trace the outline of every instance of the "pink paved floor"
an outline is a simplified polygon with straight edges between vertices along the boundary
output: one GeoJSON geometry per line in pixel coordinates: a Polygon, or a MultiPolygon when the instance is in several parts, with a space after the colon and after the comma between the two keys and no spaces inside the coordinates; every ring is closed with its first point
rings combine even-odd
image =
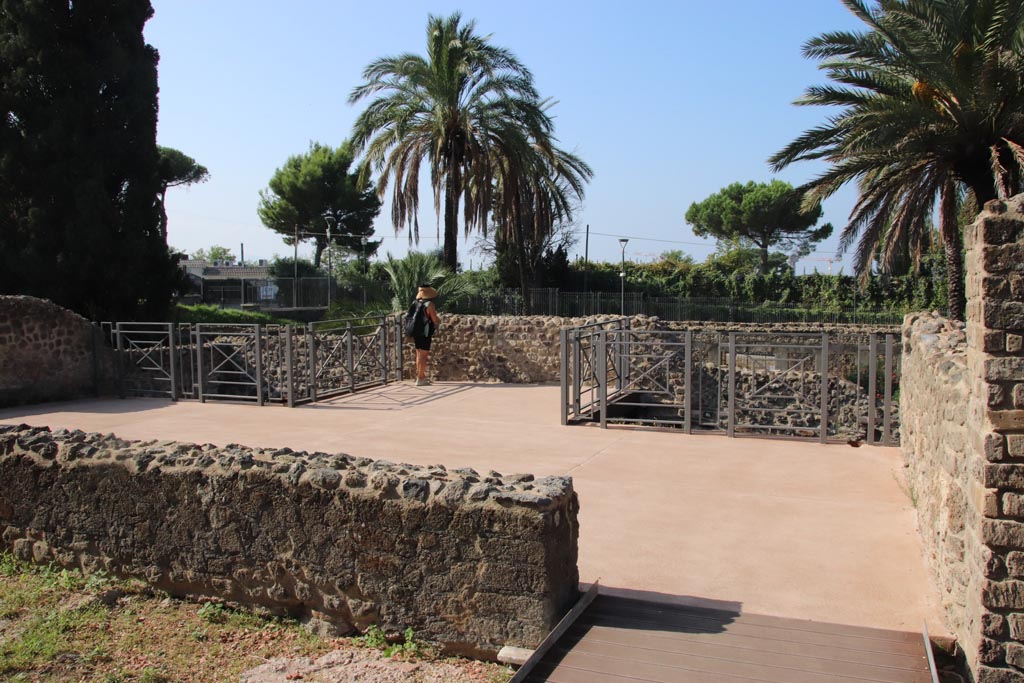
{"type": "Polygon", "coordinates": [[[472,467],[481,471],[572,474],[581,501],[580,578],[625,592],[674,597],[684,602],[711,603],[763,614],[916,631],[926,619],[933,635],[947,632],[937,608],[938,598],[926,574],[913,506],[902,488],[902,469],[896,449],[845,446],[628,429],[559,425],[557,386],[442,384],[426,387],[393,385],[326,403],[294,408],[165,401],[158,399],[91,400],[0,410],[0,423],[23,423],[109,432],[131,439],[170,439],[223,445],[231,443],[347,453],[402,462],[472,467]]]}

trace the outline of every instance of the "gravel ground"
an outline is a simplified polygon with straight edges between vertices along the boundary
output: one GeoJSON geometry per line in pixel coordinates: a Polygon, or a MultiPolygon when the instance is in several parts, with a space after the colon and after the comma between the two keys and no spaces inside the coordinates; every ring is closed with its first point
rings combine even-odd
{"type": "Polygon", "coordinates": [[[260,666],[241,674],[241,683],[288,683],[292,681],[303,681],[311,683],[496,683],[507,681],[512,675],[511,670],[468,660],[407,660],[385,657],[380,651],[355,649],[333,651],[316,659],[304,658],[275,658],[260,666]]]}

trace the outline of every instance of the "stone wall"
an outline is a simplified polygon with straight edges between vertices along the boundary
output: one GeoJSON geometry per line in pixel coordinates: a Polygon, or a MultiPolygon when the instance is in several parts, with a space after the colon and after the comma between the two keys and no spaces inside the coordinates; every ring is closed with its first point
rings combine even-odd
{"type": "Polygon", "coordinates": [[[909,483],[918,506],[920,523],[937,581],[945,591],[943,606],[975,679],[980,683],[1024,683],[1024,355],[1021,348],[1024,328],[1024,194],[1006,202],[991,202],[965,234],[967,286],[966,344],[958,345],[959,329],[932,318],[908,318],[905,334],[902,404],[904,430],[902,450],[908,465],[909,483]]]}
{"type": "Polygon", "coordinates": [[[113,358],[98,329],[83,318],[46,300],[25,296],[0,296],[0,407],[28,403],[67,399],[111,391],[113,386],[113,358]]]}
{"type": "Polygon", "coordinates": [[[387,630],[414,629],[418,637],[440,644],[447,651],[489,656],[505,644],[534,648],[570,606],[577,595],[577,501],[570,478],[501,474],[395,464],[344,455],[253,449],[235,445],[224,448],[169,442],[130,442],[113,436],[21,426],[0,426],[0,545],[26,559],[138,577],[174,595],[213,596],[290,614],[342,633],[376,624],[387,630]]]}
{"type": "MultiPolygon", "coordinates": [[[[434,378],[443,381],[505,382],[516,383],[554,383],[560,381],[560,329],[601,321],[614,320],[619,316],[596,316],[581,318],[549,316],[502,316],[446,315],[441,310],[442,326],[434,341],[431,356],[431,373],[434,378]]],[[[845,334],[875,332],[897,333],[898,329],[888,326],[866,326],[788,323],[769,324],[707,323],[696,321],[665,321],[655,317],[635,316],[630,319],[631,329],[644,329],[757,332],[829,332],[845,334]]],[[[407,340],[403,355],[406,377],[414,377],[414,350],[411,341],[407,340]]]]}

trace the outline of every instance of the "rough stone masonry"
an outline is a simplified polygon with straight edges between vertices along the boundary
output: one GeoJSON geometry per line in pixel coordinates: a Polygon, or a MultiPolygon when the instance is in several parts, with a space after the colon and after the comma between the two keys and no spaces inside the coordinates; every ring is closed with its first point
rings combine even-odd
{"type": "Polygon", "coordinates": [[[905,324],[901,404],[903,424],[902,449],[931,566],[940,588],[949,622],[977,683],[1024,683],[1024,352],[1024,194],[1005,202],[991,202],[966,233],[967,327],[929,316],[909,316],[905,324]]]}
{"type": "Polygon", "coordinates": [[[505,645],[535,648],[577,596],[577,498],[570,478],[515,475],[405,465],[351,456],[166,442],[130,442],[111,435],[0,425],[0,544],[22,558],[140,578],[175,596],[212,596],[299,617],[342,633],[376,624],[386,630],[414,629],[417,637],[440,644],[446,651],[488,657],[505,645]]]}

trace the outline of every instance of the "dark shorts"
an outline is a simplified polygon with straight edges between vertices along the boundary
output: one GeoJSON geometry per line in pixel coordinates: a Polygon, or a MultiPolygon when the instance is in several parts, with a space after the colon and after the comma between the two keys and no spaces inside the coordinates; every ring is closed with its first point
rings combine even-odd
{"type": "Polygon", "coordinates": [[[430,351],[431,347],[432,337],[423,337],[417,336],[413,337],[415,348],[418,350],[430,351]]]}

